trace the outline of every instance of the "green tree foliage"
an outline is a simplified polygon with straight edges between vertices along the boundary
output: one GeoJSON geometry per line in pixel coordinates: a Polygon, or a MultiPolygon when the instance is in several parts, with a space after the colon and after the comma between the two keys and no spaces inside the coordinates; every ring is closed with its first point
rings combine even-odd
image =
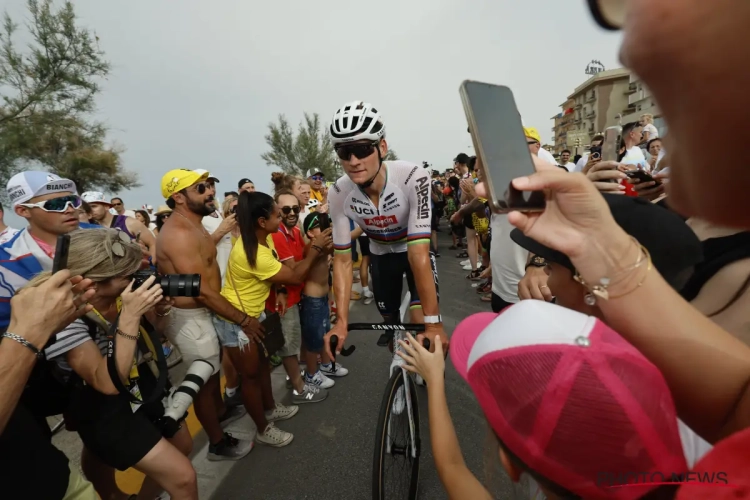
{"type": "Polygon", "coordinates": [[[394,161],[399,159],[399,158],[395,150],[389,148],[389,149],[386,154],[383,158],[384,161],[394,161]]]}
{"type": "Polygon", "coordinates": [[[334,179],[341,173],[327,126],[322,126],[318,113],[309,114],[305,112],[304,119],[300,124],[296,136],[284,114],[278,116],[278,123],[272,123],[268,124],[269,132],[264,138],[270,149],[261,155],[268,165],[281,168],[284,172],[293,175],[304,176],[309,172],[320,170],[324,173],[327,179],[334,179]]]}
{"type": "Polygon", "coordinates": [[[92,121],[89,116],[95,109],[95,97],[100,91],[98,81],[108,75],[110,67],[98,45],[98,38],[91,32],[78,26],[72,2],[66,2],[57,10],[53,9],[52,0],[28,0],[30,19],[27,26],[31,41],[22,52],[13,39],[19,27],[6,12],[0,34],[0,166],[0,185],[4,185],[16,171],[31,166],[40,166],[76,182],[80,190],[95,189],[114,191],[138,186],[136,175],[123,170],[120,157],[121,148],[105,144],[107,129],[103,124],[92,121]]]}

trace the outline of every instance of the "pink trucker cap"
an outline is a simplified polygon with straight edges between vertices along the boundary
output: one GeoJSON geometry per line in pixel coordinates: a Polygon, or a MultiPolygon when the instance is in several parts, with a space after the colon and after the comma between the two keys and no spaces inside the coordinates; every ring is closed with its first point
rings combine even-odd
{"type": "Polygon", "coordinates": [[[451,338],[451,359],[458,372],[468,382],[494,431],[507,448],[533,470],[567,490],[584,498],[636,499],[658,486],[644,483],[642,473],[680,474],[688,470],[679,434],[675,407],[667,385],[658,369],[622,337],[598,319],[543,301],[527,300],[507,308],[499,314],[481,313],[468,317],[457,326],[451,338]]]}

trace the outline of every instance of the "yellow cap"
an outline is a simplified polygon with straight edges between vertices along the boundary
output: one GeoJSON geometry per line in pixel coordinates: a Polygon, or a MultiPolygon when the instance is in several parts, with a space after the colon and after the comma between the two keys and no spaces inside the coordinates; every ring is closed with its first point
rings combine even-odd
{"type": "Polygon", "coordinates": [[[186,169],[175,169],[168,172],[162,177],[161,186],[162,194],[165,199],[170,198],[172,194],[191,186],[202,180],[208,179],[208,172],[198,172],[186,169]]]}
{"type": "Polygon", "coordinates": [[[541,139],[539,134],[536,128],[532,127],[524,127],[525,136],[529,138],[533,139],[540,143],[541,143],[541,139]]]}

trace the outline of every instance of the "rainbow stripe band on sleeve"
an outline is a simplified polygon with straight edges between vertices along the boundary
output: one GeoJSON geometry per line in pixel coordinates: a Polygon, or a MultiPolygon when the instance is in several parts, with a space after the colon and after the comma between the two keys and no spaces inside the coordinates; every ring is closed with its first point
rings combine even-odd
{"type": "Polygon", "coordinates": [[[431,233],[419,233],[411,234],[407,236],[407,245],[421,244],[426,243],[430,243],[431,233]]]}
{"type": "Polygon", "coordinates": [[[351,243],[347,245],[335,245],[334,243],[334,253],[350,253],[351,251],[351,243]]]}

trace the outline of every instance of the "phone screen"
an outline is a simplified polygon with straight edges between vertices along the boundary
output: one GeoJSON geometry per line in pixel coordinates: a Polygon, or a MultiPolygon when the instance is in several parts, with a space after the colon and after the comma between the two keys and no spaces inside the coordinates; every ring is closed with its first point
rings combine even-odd
{"type": "Polygon", "coordinates": [[[58,236],[53,263],[52,273],[55,273],[63,269],[66,269],[68,265],[68,260],[70,240],[70,236],[66,234],[58,236]]]}
{"type": "Polygon", "coordinates": [[[621,140],[622,128],[618,126],[606,128],[604,135],[604,141],[602,147],[601,157],[603,161],[617,161],[619,147],[621,140]]]}
{"type": "Polygon", "coordinates": [[[475,150],[481,159],[483,178],[487,185],[493,212],[507,212],[512,210],[529,211],[542,211],[546,203],[542,192],[521,192],[512,187],[511,180],[536,172],[519,113],[512,92],[508,87],[472,81],[463,81],[460,92],[475,150]]]}

